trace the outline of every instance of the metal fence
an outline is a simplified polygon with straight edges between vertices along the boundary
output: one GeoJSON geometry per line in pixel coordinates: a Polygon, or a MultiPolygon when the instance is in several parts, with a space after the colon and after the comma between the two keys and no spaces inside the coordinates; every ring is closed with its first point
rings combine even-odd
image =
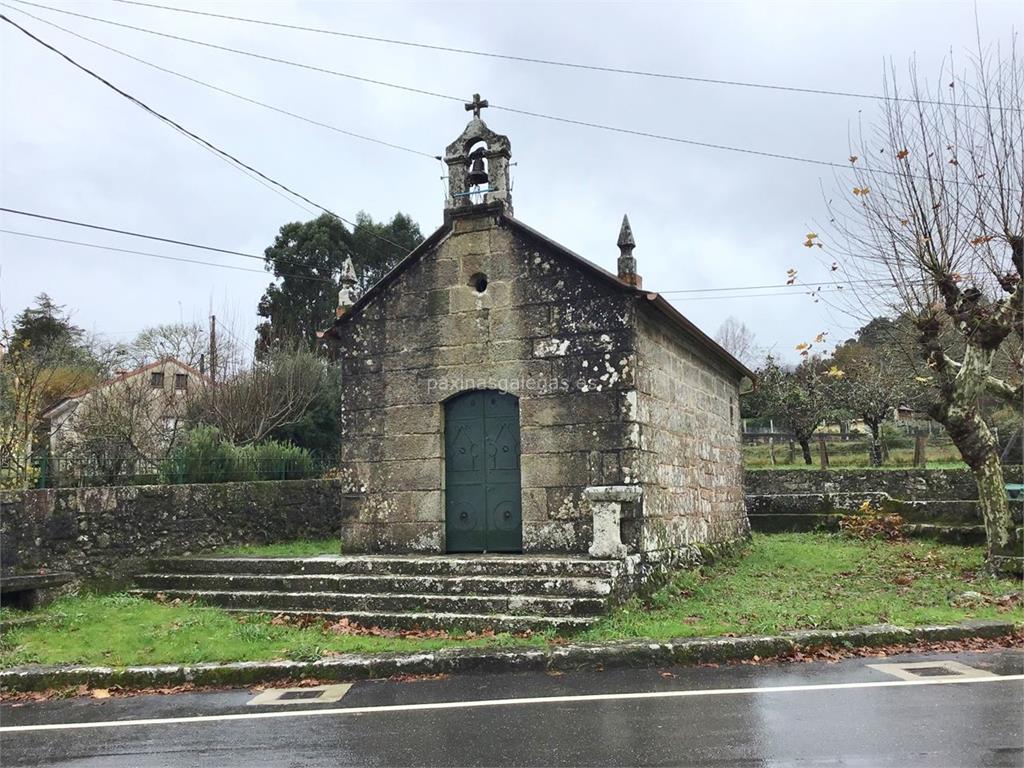
{"type": "Polygon", "coordinates": [[[78,458],[42,456],[33,462],[35,487],[40,488],[230,482],[264,480],[290,480],[323,477],[334,467],[334,462],[324,459],[302,459],[258,460],[250,457],[203,461],[166,459],[161,461],[150,461],[137,457],[102,457],[78,458]]]}
{"type": "MultiPolygon", "coordinates": [[[[961,461],[960,455],[950,439],[945,434],[911,436],[895,431],[888,431],[882,435],[878,451],[882,466],[895,467],[931,466],[957,464],[961,461]]],[[[874,447],[870,436],[857,433],[843,435],[832,433],[816,433],[810,441],[811,462],[816,466],[840,468],[852,468],[872,466],[874,447]]],[[[805,461],[801,447],[791,435],[777,433],[773,435],[744,435],[743,446],[744,463],[749,468],[776,466],[805,466],[805,461]]]]}

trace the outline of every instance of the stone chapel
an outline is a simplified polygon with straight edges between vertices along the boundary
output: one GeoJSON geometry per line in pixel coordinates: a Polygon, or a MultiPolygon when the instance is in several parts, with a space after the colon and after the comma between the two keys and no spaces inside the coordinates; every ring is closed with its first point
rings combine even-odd
{"type": "Polygon", "coordinates": [[[345,553],[555,553],[600,558],[663,558],[699,545],[724,543],[747,535],[742,481],[739,393],[741,381],[754,375],[661,296],[641,284],[629,221],[624,216],[618,238],[617,274],[605,270],[514,218],[510,190],[510,140],[491,130],[479,116],[486,102],[474,97],[472,118],[460,136],[447,147],[448,187],[443,224],[377,284],[353,301],[354,275],[346,269],[337,320],[330,331],[343,376],[341,473],[345,487],[341,536],[345,553]]]}

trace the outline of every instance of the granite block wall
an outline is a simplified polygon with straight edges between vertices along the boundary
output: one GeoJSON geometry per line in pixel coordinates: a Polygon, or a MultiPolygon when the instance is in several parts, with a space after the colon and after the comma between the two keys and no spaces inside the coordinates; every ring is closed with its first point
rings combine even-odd
{"type": "Polygon", "coordinates": [[[297,480],[188,485],[122,486],[0,491],[0,564],[5,572],[32,572],[41,568],[71,571],[82,579],[127,576],[148,557],[186,555],[228,544],[245,543],[270,543],[306,539],[327,539],[337,537],[342,522],[343,490],[338,480],[297,480]]]}

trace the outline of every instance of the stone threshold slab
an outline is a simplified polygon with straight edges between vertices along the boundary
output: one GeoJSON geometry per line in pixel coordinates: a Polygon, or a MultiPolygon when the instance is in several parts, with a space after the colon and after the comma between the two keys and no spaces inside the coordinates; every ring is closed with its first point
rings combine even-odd
{"type": "Polygon", "coordinates": [[[679,666],[767,658],[795,651],[811,651],[825,647],[867,647],[909,643],[1002,638],[1015,632],[1014,622],[994,620],[975,620],[953,625],[939,625],[910,628],[884,624],[835,631],[803,630],[772,636],[685,638],[667,641],[637,640],[592,644],[572,644],[542,648],[496,649],[458,648],[412,653],[350,654],[310,662],[288,661],[216,663],[122,667],[60,665],[50,666],[28,665],[0,671],[0,692],[37,691],[82,685],[100,688],[119,687],[129,689],[168,687],[188,683],[200,686],[243,686],[310,678],[327,681],[353,681],[391,677],[397,675],[427,675],[481,672],[494,673],[517,671],[568,671],[599,667],[607,668],[679,666]]]}

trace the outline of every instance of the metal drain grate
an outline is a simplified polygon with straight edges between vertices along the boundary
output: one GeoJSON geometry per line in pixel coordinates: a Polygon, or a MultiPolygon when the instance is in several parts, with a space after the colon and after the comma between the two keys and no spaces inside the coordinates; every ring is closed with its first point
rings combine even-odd
{"type": "Polygon", "coordinates": [[[336,684],[323,686],[296,688],[268,689],[246,703],[251,706],[270,705],[288,705],[333,703],[338,701],[351,689],[351,684],[336,684]]]}
{"type": "Polygon", "coordinates": [[[994,673],[976,668],[951,660],[877,664],[869,664],[868,667],[904,680],[937,679],[954,679],[994,677],[994,673]]]}

